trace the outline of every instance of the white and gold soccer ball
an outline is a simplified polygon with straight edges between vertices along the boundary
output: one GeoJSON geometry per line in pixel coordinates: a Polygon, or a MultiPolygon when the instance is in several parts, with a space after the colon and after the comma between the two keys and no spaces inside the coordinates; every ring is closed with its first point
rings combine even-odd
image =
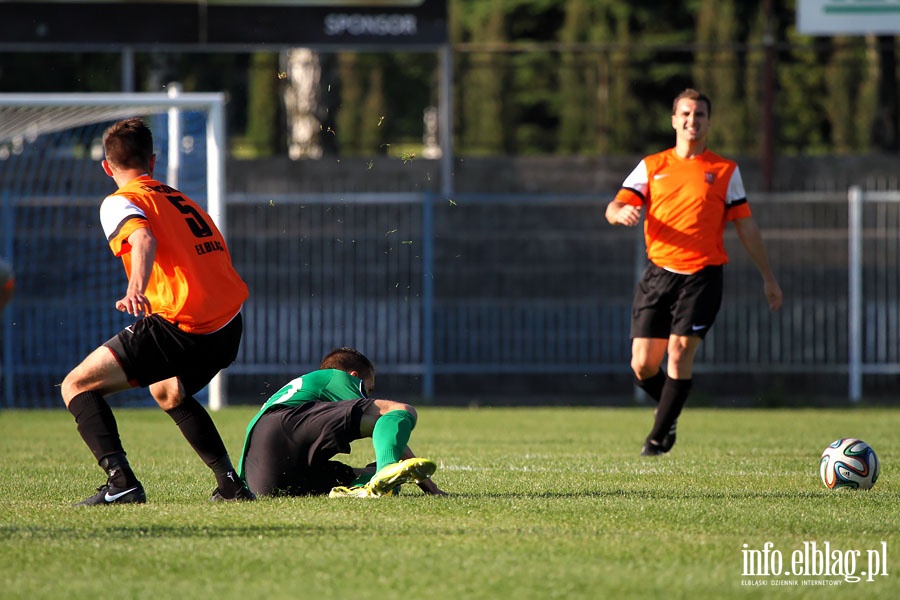
{"type": "Polygon", "coordinates": [[[820,476],[825,486],[830,489],[846,488],[868,490],[875,484],[878,478],[880,467],[878,457],[872,448],[865,442],[857,438],[842,438],[833,442],[823,451],[820,461],[820,476]]]}

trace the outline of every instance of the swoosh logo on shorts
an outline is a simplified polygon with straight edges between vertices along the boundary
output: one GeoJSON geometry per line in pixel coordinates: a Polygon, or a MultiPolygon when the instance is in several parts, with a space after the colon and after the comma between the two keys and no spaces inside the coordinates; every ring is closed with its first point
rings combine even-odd
{"type": "Polygon", "coordinates": [[[138,489],[137,487],[133,487],[129,489],[115,494],[111,494],[107,491],[104,496],[104,500],[108,503],[114,502],[123,496],[134,491],[138,489]]]}
{"type": "Polygon", "coordinates": [[[692,331],[700,331],[707,328],[707,325],[692,325],[691,328],[692,331]]]}

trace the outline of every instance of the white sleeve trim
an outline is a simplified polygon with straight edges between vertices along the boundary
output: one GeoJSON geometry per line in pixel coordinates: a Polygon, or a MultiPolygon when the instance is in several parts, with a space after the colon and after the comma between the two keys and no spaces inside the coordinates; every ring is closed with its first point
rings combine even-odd
{"type": "Polygon", "coordinates": [[[728,187],[726,198],[726,205],[730,205],[737,200],[746,200],[746,193],[739,168],[736,166],[731,176],[728,187]]]}
{"type": "Polygon", "coordinates": [[[134,204],[126,197],[117,195],[112,195],[105,198],[100,208],[100,220],[106,238],[109,239],[126,219],[134,217],[138,217],[147,218],[142,209],[134,204]]]}
{"type": "Polygon", "coordinates": [[[640,162],[626,178],[620,187],[631,189],[636,191],[645,197],[648,189],[649,179],[646,162],[642,159],[640,162]]]}

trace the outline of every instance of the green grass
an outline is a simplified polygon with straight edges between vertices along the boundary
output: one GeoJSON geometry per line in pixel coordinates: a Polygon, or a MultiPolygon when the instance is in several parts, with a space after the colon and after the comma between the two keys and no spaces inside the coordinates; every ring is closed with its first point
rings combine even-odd
{"type": "MultiPolygon", "coordinates": [[[[900,491],[894,469],[900,457],[900,411],[884,409],[808,410],[688,410],[680,421],[678,444],[670,455],[648,459],[637,455],[651,417],[650,409],[573,408],[463,409],[422,407],[411,445],[416,452],[440,463],[434,479],[450,497],[424,497],[414,486],[400,497],[375,500],[311,498],[266,499],[250,504],[211,504],[207,500],[215,481],[161,410],[117,410],[125,448],[148,493],[148,505],[71,508],[104,480],[65,411],[0,411],[0,598],[309,598],[700,598],[899,597],[900,491]],[[856,571],[865,570],[866,551],[879,549],[887,542],[887,576],[852,584],[839,577],[743,577],[743,545],[760,550],[771,541],[789,568],[792,554],[809,541],[844,552],[862,551],[856,571]],[[859,436],[871,444],[881,458],[882,478],[870,492],[829,491],[818,481],[818,455],[832,439],[859,436]],[[844,583],[831,587],[798,585],[825,579],[844,583]],[[776,581],[797,580],[798,586],[772,588],[776,581]],[[748,580],[769,583],[765,588],[743,585],[748,580]]],[[[230,450],[236,455],[253,409],[233,407],[213,414],[230,450]]],[[[368,443],[359,441],[349,462],[359,466],[373,459],[368,443]]]]}

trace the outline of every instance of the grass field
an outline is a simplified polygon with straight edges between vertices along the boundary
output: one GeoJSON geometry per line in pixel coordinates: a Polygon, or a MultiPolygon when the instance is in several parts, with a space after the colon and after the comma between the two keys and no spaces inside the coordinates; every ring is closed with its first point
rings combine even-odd
{"type": "MultiPolygon", "coordinates": [[[[811,410],[687,410],[680,421],[678,444],[670,455],[645,459],[637,455],[652,414],[649,408],[533,408],[461,409],[421,407],[411,447],[441,465],[434,478],[450,497],[426,497],[413,486],[399,497],[373,500],[312,498],[266,499],[250,504],[211,504],[207,500],[215,481],[161,410],[117,410],[120,430],[130,458],[148,493],[147,505],[70,508],[105,480],[65,411],[0,411],[0,598],[335,598],[567,598],[811,598],[815,597],[900,598],[900,491],[895,466],[900,459],[900,409],[811,410]],[[819,452],[835,438],[857,436],[871,443],[882,461],[881,479],[870,492],[829,491],[819,482],[819,452]],[[804,550],[826,551],[832,571],[866,572],[869,556],[883,560],[875,575],[854,583],[841,576],[814,576],[816,566],[802,558],[811,575],[745,577],[745,550],[761,550],[771,541],[765,563],[788,570],[804,550]]],[[[233,407],[213,414],[233,455],[237,455],[252,409],[233,407]]],[[[355,444],[351,464],[361,465],[373,459],[370,447],[363,440],[355,444]]]]}

